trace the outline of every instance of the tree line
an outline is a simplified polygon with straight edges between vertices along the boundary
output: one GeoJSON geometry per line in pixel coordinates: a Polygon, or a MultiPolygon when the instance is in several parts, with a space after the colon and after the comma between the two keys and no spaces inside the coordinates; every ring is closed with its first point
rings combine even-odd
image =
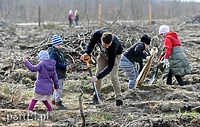
{"type": "Polygon", "coordinates": [[[186,1],[180,0],[0,0],[0,18],[14,22],[18,23],[21,22],[37,22],[38,18],[38,7],[41,6],[41,18],[42,22],[46,21],[53,22],[67,22],[67,15],[70,9],[74,11],[78,10],[80,15],[80,19],[82,22],[87,21],[87,17],[92,21],[98,21],[98,11],[99,5],[101,5],[102,17],[102,21],[111,21],[117,18],[121,20],[148,20],[149,14],[149,5],[153,6],[152,7],[152,19],[169,19],[174,18],[174,19],[192,15],[193,14],[197,14],[200,10],[199,5],[200,7],[200,2],[195,2],[195,0],[184,0],[186,1]]]}

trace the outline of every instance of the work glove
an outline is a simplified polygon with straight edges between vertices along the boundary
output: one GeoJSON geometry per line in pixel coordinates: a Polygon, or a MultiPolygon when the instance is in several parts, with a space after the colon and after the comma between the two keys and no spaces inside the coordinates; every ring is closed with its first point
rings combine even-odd
{"type": "Polygon", "coordinates": [[[158,49],[155,47],[153,47],[150,52],[151,55],[156,54],[158,53],[158,49]]]}
{"type": "Polygon", "coordinates": [[[146,56],[146,59],[149,60],[150,58],[150,56],[146,56]]]}
{"type": "Polygon", "coordinates": [[[139,73],[140,67],[139,63],[135,62],[134,63],[135,68],[137,72],[138,73],[139,73]]]}
{"type": "Polygon", "coordinates": [[[165,59],[162,61],[160,62],[163,63],[163,67],[164,67],[168,68],[170,65],[169,61],[167,60],[169,59],[165,59]]]}

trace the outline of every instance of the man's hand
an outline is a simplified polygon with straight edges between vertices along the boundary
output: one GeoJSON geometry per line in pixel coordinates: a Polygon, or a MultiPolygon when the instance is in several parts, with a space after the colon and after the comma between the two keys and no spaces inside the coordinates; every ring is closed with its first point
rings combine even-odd
{"type": "Polygon", "coordinates": [[[92,76],[90,79],[91,82],[95,82],[98,81],[98,80],[96,76],[92,76]]]}
{"type": "Polygon", "coordinates": [[[170,65],[169,61],[167,60],[169,59],[165,59],[162,61],[160,62],[165,64],[162,66],[168,68],[170,65]]]}
{"type": "Polygon", "coordinates": [[[80,58],[81,60],[85,60],[85,57],[86,59],[89,55],[86,53],[84,53],[80,58]]]}

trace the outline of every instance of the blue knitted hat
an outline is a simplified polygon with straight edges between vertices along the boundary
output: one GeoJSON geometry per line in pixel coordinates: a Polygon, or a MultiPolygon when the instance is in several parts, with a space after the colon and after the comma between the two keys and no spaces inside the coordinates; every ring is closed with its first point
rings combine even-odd
{"type": "Polygon", "coordinates": [[[62,38],[58,35],[53,35],[52,38],[52,45],[54,46],[60,44],[64,43],[63,42],[62,38]]]}
{"type": "Polygon", "coordinates": [[[41,51],[40,51],[38,56],[36,57],[40,60],[44,58],[49,58],[49,53],[47,51],[43,50],[41,51]]]}

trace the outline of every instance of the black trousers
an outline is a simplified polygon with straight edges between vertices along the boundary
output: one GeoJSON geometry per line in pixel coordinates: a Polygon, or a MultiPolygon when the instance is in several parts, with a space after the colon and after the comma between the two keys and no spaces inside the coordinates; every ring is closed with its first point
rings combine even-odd
{"type": "MultiPolygon", "coordinates": [[[[167,76],[167,80],[166,84],[171,85],[172,85],[172,74],[171,69],[169,73],[167,76]]],[[[181,86],[185,85],[184,84],[182,77],[178,75],[175,75],[176,80],[177,80],[179,85],[181,86]]]]}

